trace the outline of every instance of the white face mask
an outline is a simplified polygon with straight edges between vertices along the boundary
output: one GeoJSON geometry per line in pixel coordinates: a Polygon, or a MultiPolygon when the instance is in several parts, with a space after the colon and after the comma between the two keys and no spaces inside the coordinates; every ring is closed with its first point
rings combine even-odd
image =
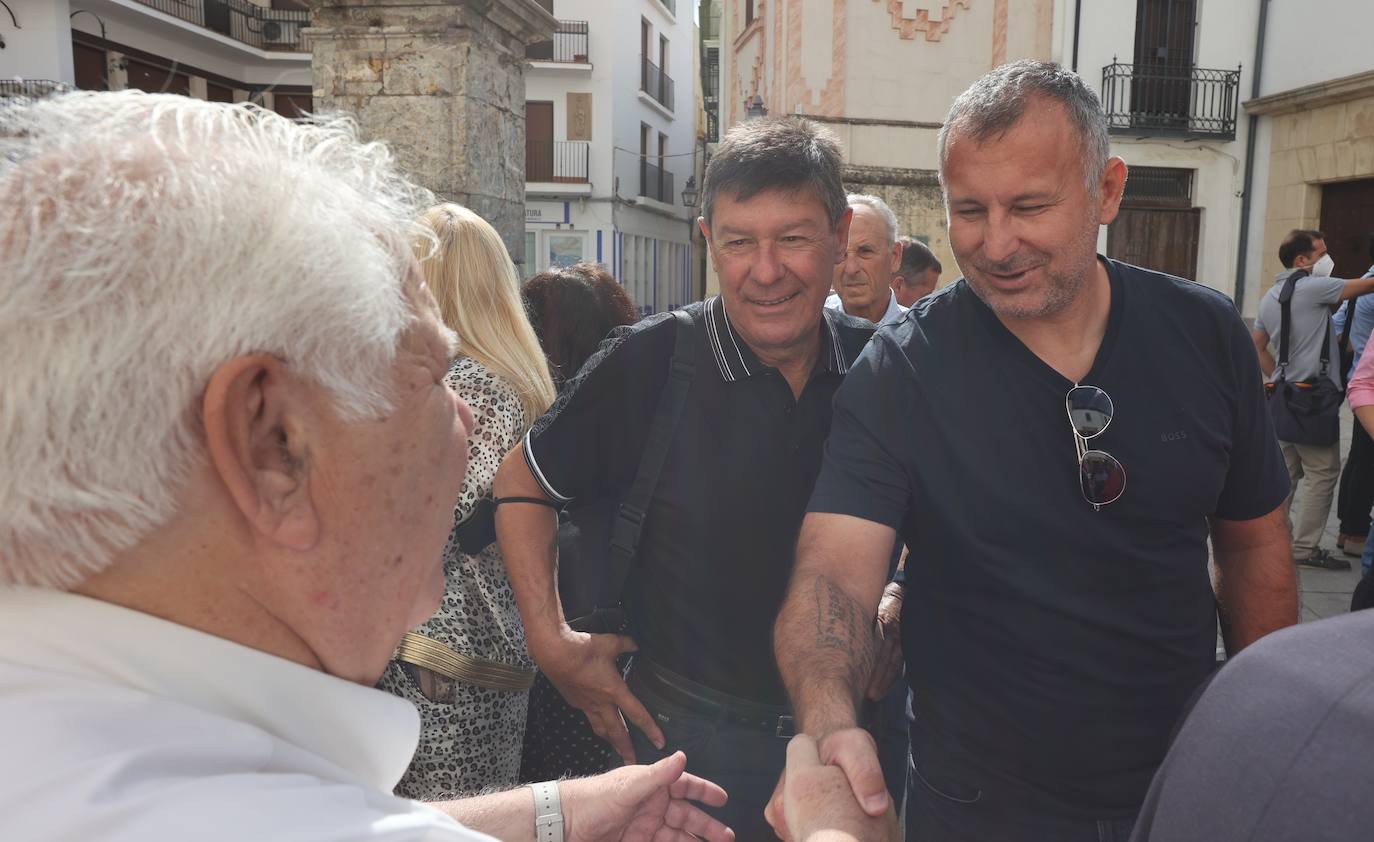
{"type": "Polygon", "coordinates": [[[1329,254],[1325,254],[1312,265],[1309,271],[1312,276],[1319,277],[1329,277],[1334,269],[1334,261],[1329,254]]]}

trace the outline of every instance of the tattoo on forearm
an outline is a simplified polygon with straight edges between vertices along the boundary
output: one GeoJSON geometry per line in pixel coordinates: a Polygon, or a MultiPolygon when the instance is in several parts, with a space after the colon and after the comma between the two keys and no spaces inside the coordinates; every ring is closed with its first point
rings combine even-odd
{"type": "Polygon", "coordinates": [[[822,648],[852,649],[857,639],[856,629],[859,612],[853,600],[845,592],[826,577],[817,577],[815,585],[816,613],[816,644],[822,648]]]}
{"type": "Polygon", "coordinates": [[[872,634],[868,632],[869,624],[859,604],[846,592],[827,577],[821,576],[815,581],[814,594],[816,602],[816,646],[820,649],[836,650],[844,656],[852,687],[856,687],[867,676],[872,660],[872,634]]]}

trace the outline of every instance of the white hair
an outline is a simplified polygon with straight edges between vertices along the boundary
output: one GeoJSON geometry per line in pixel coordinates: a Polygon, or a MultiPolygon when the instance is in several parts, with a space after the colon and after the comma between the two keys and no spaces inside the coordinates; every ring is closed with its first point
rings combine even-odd
{"type": "Polygon", "coordinates": [[[69,589],[176,514],[179,490],[205,457],[198,405],[212,372],[230,359],[250,353],[269,353],[329,390],[347,421],[375,417],[391,410],[390,373],[400,335],[416,316],[402,285],[412,266],[413,221],[431,197],[401,177],[383,145],[359,143],[354,126],[336,117],[300,125],[261,109],[132,92],[78,93],[0,105],[0,349],[5,368],[0,385],[0,431],[6,463],[0,473],[0,582],[69,589]]]}
{"type": "Polygon", "coordinates": [[[887,230],[887,242],[889,246],[895,244],[898,236],[898,224],[895,214],[885,201],[875,195],[865,194],[848,194],[846,198],[848,206],[863,206],[868,207],[878,212],[885,222],[887,230]]]}

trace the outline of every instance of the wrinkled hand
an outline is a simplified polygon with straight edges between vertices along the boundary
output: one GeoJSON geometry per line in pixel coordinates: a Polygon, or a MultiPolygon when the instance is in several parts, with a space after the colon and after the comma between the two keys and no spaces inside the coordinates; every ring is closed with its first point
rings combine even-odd
{"type": "Polygon", "coordinates": [[[678,752],[651,765],[633,765],[591,778],[561,781],[560,789],[564,813],[566,838],[571,842],[689,842],[698,838],[714,842],[734,842],[734,832],[690,802],[694,801],[717,807],[726,804],[727,794],[719,786],[696,776],[685,773],[686,756],[678,752]]]}
{"type": "Polygon", "coordinates": [[[902,585],[894,582],[886,585],[878,608],[876,624],[877,643],[874,663],[865,692],[867,699],[878,701],[884,698],[894,683],[902,676],[903,662],[900,629],[900,619],[904,589],[902,585]]]}
{"type": "Polygon", "coordinates": [[[607,741],[627,764],[635,764],[635,756],[625,719],[633,722],[658,749],[664,746],[664,736],[648,711],[629,689],[615,664],[619,655],[637,650],[635,642],[629,636],[610,634],[588,634],[565,629],[553,651],[536,658],[541,669],[569,703],[583,711],[596,735],[607,741]]]}
{"type": "Polygon", "coordinates": [[[786,768],[779,784],[779,790],[765,812],[769,824],[783,842],[818,842],[822,840],[837,842],[893,842],[898,838],[895,812],[891,806],[879,817],[870,816],[860,807],[842,769],[821,762],[815,742],[804,733],[793,738],[788,747],[786,768]]]}

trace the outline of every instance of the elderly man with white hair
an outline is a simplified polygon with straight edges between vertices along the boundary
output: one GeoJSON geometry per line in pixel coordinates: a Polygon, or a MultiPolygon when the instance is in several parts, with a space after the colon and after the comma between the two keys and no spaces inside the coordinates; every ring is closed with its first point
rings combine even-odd
{"type": "Polygon", "coordinates": [[[849,194],[846,201],[853,213],[845,259],[834,268],[834,292],[826,301],[826,308],[836,309],[879,325],[888,324],[900,318],[907,308],[899,304],[891,287],[892,275],[899,270],[903,246],[898,240],[896,215],[880,197],[864,194],[849,194]]]}
{"type": "Polygon", "coordinates": [[[686,801],[724,802],[720,788],[684,773],[683,755],[601,776],[425,807],[389,794],[416,746],[419,719],[409,703],[372,688],[402,634],[432,613],[443,591],[442,548],[464,470],[471,413],[443,381],[458,339],[443,326],[410,252],[411,223],[429,198],[399,175],[384,146],[358,143],[349,125],[329,120],[302,126],[259,110],[133,93],[72,95],[0,107],[0,417],[5,459],[0,485],[0,839],[431,840],[516,839],[732,839],[733,834],[686,801]]]}

